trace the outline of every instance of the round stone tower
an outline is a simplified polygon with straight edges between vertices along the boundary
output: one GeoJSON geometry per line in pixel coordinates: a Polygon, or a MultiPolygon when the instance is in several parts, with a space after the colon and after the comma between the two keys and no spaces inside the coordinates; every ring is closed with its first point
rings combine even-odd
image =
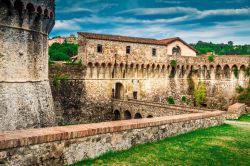
{"type": "Polygon", "coordinates": [[[0,131],[29,128],[53,126],[55,122],[54,106],[48,78],[48,43],[47,45],[48,36],[55,22],[55,4],[54,0],[0,0],[0,131]]]}

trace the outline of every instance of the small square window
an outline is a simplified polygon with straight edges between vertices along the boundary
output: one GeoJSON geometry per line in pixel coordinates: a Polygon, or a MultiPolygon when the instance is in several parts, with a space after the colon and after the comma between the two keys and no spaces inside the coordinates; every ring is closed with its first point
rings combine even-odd
{"type": "Polygon", "coordinates": [[[97,47],[97,51],[98,53],[102,53],[103,52],[103,48],[101,44],[98,44],[97,47]]]}
{"type": "Polygon", "coordinates": [[[131,46],[127,46],[126,49],[126,54],[130,54],[131,52],[131,46]]]}
{"type": "Polygon", "coordinates": [[[154,47],[152,50],[152,56],[156,56],[157,51],[154,47]]]}

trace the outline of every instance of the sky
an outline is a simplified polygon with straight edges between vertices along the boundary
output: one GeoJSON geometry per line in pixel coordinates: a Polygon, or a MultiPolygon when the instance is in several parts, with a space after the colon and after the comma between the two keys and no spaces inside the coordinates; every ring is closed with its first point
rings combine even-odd
{"type": "Polygon", "coordinates": [[[228,41],[232,41],[236,44],[250,44],[250,0],[56,0],[56,23],[49,37],[60,36],[67,36],[71,34],[77,34],[77,32],[88,32],[129,36],[162,39],[173,37],[179,37],[190,43],[194,43],[200,40],[202,41],[220,43],[227,43],[228,41]]]}

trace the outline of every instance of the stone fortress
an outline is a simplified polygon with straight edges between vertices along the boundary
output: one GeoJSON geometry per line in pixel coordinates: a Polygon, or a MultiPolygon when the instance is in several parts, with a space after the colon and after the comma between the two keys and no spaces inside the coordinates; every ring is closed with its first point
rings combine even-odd
{"type": "Polygon", "coordinates": [[[55,23],[54,14],[55,7],[54,0],[27,0],[23,1],[19,0],[0,0],[0,109],[0,130],[12,130],[24,128],[43,127],[55,125],[54,106],[50,87],[48,77],[48,34],[52,29],[55,23]]]}
{"type": "Polygon", "coordinates": [[[209,61],[207,56],[196,56],[197,51],[180,38],[173,38],[160,40],[143,38],[87,33],[82,32],[78,33],[79,55],[81,62],[76,65],[59,63],[48,66],[48,34],[55,24],[55,0],[0,0],[0,164],[13,165],[68,165],[92,157],[96,157],[106,152],[127,149],[135,145],[150,142],[195,130],[223,124],[226,117],[235,118],[246,111],[246,105],[237,103],[236,89],[239,85],[243,87],[249,87],[249,75],[245,73],[250,66],[250,56],[225,56],[219,57],[215,56],[213,61],[209,61]],[[206,99],[197,105],[194,95],[195,88],[204,86],[206,99]],[[170,105],[165,102],[171,97],[175,104],[170,105]],[[182,97],[186,98],[185,103],[182,97]]]}
{"type": "Polygon", "coordinates": [[[175,100],[175,104],[182,106],[198,106],[193,95],[195,88],[203,84],[206,90],[206,98],[201,106],[211,109],[227,110],[229,106],[237,102],[236,86],[248,87],[248,77],[244,69],[249,68],[250,56],[215,56],[213,62],[209,61],[207,56],[196,56],[197,51],[185,42],[179,38],[173,38],[160,40],[120,36],[86,33],[78,32],[79,46],[79,53],[78,57],[82,60],[84,67],[56,66],[51,65],[50,76],[52,81],[55,75],[66,75],[70,78],[63,82],[62,88],[58,90],[53,89],[53,94],[56,105],[56,110],[61,111],[62,119],[67,123],[87,123],[105,121],[113,119],[127,119],[139,117],[145,118],[149,116],[160,116],[165,115],[161,111],[147,110],[143,109],[138,106],[132,107],[132,102],[136,102],[140,105],[147,103],[154,102],[163,104],[167,103],[166,98],[171,97],[175,100]],[[183,95],[187,98],[187,102],[182,102],[183,95]],[[123,108],[123,105],[129,105],[133,108],[123,108]],[[238,70],[236,76],[234,70],[238,70]],[[171,64],[174,60],[175,65],[171,64]],[[119,104],[120,107],[115,106],[119,104]]]}

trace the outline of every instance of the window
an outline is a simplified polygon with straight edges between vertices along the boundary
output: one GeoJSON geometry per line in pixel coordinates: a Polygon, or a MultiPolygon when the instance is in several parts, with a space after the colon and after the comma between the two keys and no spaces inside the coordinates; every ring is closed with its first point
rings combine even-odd
{"type": "Polygon", "coordinates": [[[103,52],[103,48],[101,44],[98,44],[97,47],[97,51],[98,53],[102,53],[103,52]]]}
{"type": "Polygon", "coordinates": [[[180,56],[181,54],[181,50],[179,46],[177,46],[173,48],[172,51],[172,55],[180,56]]]}
{"type": "Polygon", "coordinates": [[[126,54],[130,54],[131,50],[131,46],[127,46],[126,49],[126,54]]]}
{"type": "Polygon", "coordinates": [[[156,51],[157,51],[154,47],[152,50],[152,56],[156,56],[156,51]]]}

